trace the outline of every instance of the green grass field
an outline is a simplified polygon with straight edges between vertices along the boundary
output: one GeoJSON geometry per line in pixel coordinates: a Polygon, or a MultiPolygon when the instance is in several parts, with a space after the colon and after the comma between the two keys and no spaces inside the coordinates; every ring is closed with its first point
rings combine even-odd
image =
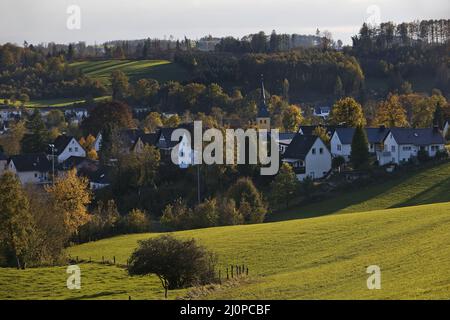
{"type": "MultiPolygon", "coordinates": [[[[226,264],[243,264],[249,265],[250,275],[248,279],[238,284],[221,286],[201,297],[207,299],[442,299],[450,298],[450,203],[428,205],[350,214],[254,225],[227,227],[188,231],[175,233],[177,237],[197,239],[201,243],[219,254],[222,275],[226,264]],[[382,273],[382,290],[368,290],[366,284],[368,276],[365,269],[370,265],[379,265],[382,273]]],[[[82,290],[70,291],[65,288],[67,276],[64,268],[43,268],[20,271],[9,269],[0,269],[0,299],[129,299],[160,299],[164,296],[156,276],[129,278],[124,270],[118,267],[87,263],[81,264],[82,276],[82,290]]],[[[114,255],[119,263],[125,263],[138,241],[157,235],[151,233],[117,237],[70,248],[69,252],[72,257],[101,261],[103,256],[110,261],[114,255]]],[[[184,296],[187,289],[168,293],[171,299],[184,296]]]]}
{"type": "Polygon", "coordinates": [[[155,79],[161,82],[166,82],[171,80],[180,81],[184,81],[189,79],[189,75],[185,69],[178,65],[165,60],[141,60],[137,61],[129,60],[107,60],[103,61],[85,61],[72,63],[71,66],[82,70],[86,75],[99,80],[108,86],[110,83],[110,77],[112,72],[116,70],[121,70],[129,77],[131,81],[136,81],[144,78],[151,79],[155,79]]]}
{"type": "Polygon", "coordinates": [[[287,210],[280,213],[276,213],[269,217],[269,221],[280,221],[290,219],[307,218],[325,215],[358,212],[412,206],[416,205],[437,203],[450,201],[450,163],[448,162],[441,165],[413,172],[404,176],[370,186],[364,187],[356,191],[350,192],[344,192],[330,199],[323,201],[287,210]]]}
{"type": "MultiPolygon", "coordinates": [[[[58,99],[35,100],[32,100],[24,105],[27,108],[51,107],[64,107],[74,105],[72,104],[84,103],[85,101],[84,99],[70,98],[60,98],[58,99]]],[[[98,97],[94,99],[96,102],[106,100],[112,98],[109,96],[105,96],[101,97],[98,97]]],[[[19,107],[21,106],[21,102],[16,102],[14,106],[19,107]]],[[[0,99],[0,104],[4,103],[5,99],[0,99]]]]}

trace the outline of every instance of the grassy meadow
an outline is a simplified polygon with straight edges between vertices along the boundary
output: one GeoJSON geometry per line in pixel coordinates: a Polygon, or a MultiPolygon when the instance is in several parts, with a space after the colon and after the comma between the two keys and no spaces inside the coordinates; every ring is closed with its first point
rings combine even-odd
{"type": "Polygon", "coordinates": [[[443,164],[426,169],[420,169],[409,173],[397,178],[361,188],[355,191],[350,191],[344,192],[324,201],[294,208],[273,214],[268,219],[272,221],[279,221],[289,219],[310,218],[324,215],[348,213],[403,207],[444,202],[450,201],[450,163],[448,162],[443,164]]]}
{"type": "MultiPolygon", "coordinates": [[[[444,299],[450,297],[450,203],[437,204],[321,217],[253,225],[225,227],[178,232],[173,235],[183,238],[194,238],[218,254],[223,275],[228,264],[245,264],[249,266],[250,276],[235,285],[224,284],[197,297],[207,299],[444,299]],[[382,273],[382,290],[368,290],[366,286],[366,267],[370,265],[379,265],[382,273]]],[[[71,291],[65,288],[67,276],[64,268],[42,268],[19,271],[12,269],[0,269],[0,299],[129,299],[163,299],[163,294],[157,276],[129,278],[123,268],[92,263],[81,263],[82,289],[78,291],[71,291]]],[[[67,251],[71,256],[86,260],[101,261],[103,256],[110,261],[115,255],[117,263],[124,264],[139,240],[146,239],[157,234],[142,234],[117,237],[72,247],[67,251]]],[[[169,291],[169,298],[173,299],[185,296],[188,290],[169,291]]]]}
{"type": "Polygon", "coordinates": [[[166,82],[171,80],[178,81],[184,81],[189,79],[189,75],[185,69],[178,65],[166,60],[105,60],[101,61],[87,61],[75,62],[69,65],[75,68],[79,68],[84,74],[100,81],[107,85],[110,85],[110,78],[112,71],[119,70],[125,73],[130,79],[130,81],[136,81],[143,78],[150,79],[154,79],[160,82],[166,82]]]}

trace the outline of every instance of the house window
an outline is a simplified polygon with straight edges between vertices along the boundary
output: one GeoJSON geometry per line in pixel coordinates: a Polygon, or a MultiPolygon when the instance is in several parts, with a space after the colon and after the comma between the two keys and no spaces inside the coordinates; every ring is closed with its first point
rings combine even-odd
{"type": "Polygon", "coordinates": [[[78,147],[75,147],[75,152],[78,152],[78,147]]]}
{"type": "Polygon", "coordinates": [[[337,150],[340,151],[342,150],[342,145],[338,144],[337,146],[337,150]]]}
{"type": "Polygon", "coordinates": [[[391,146],[391,152],[396,152],[396,147],[395,146],[391,146]]]}
{"type": "Polygon", "coordinates": [[[37,178],[38,176],[37,172],[36,174],[35,172],[34,177],[37,178]]]}
{"type": "Polygon", "coordinates": [[[409,146],[405,146],[404,148],[403,146],[403,151],[410,151],[413,149],[409,146]]]}
{"type": "Polygon", "coordinates": [[[69,152],[72,152],[72,148],[69,148],[69,152]]]}
{"type": "Polygon", "coordinates": [[[323,154],[324,150],[325,149],[321,148],[319,150],[320,154],[323,154]]]}
{"type": "Polygon", "coordinates": [[[314,147],[312,150],[312,154],[315,155],[316,154],[316,150],[314,147]]]}

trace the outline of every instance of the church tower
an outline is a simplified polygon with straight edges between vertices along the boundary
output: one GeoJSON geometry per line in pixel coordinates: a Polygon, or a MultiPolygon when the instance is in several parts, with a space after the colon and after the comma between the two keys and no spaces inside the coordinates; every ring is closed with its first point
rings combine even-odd
{"type": "Polygon", "coordinates": [[[271,122],[270,115],[267,108],[266,101],[264,82],[263,75],[261,77],[261,96],[260,101],[258,105],[258,112],[256,120],[257,128],[259,129],[263,129],[270,130],[271,126],[271,122]]]}

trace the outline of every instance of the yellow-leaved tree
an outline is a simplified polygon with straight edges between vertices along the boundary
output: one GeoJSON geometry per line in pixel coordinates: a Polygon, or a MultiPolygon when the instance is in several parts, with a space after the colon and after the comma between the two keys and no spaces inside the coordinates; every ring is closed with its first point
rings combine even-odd
{"type": "Polygon", "coordinates": [[[52,209],[62,215],[66,232],[70,235],[77,234],[80,227],[89,221],[89,215],[87,210],[87,206],[91,200],[91,193],[89,187],[89,183],[87,179],[83,177],[78,177],[75,169],[72,169],[62,176],[57,178],[54,185],[45,188],[49,196],[52,207],[52,209]]]}
{"type": "Polygon", "coordinates": [[[383,125],[387,127],[405,127],[409,126],[406,115],[406,111],[400,102],[399,95],[389,95],[388,99],[380,104],[377,111],[375,118],[375,124],[380,126],[383,125]]]}

